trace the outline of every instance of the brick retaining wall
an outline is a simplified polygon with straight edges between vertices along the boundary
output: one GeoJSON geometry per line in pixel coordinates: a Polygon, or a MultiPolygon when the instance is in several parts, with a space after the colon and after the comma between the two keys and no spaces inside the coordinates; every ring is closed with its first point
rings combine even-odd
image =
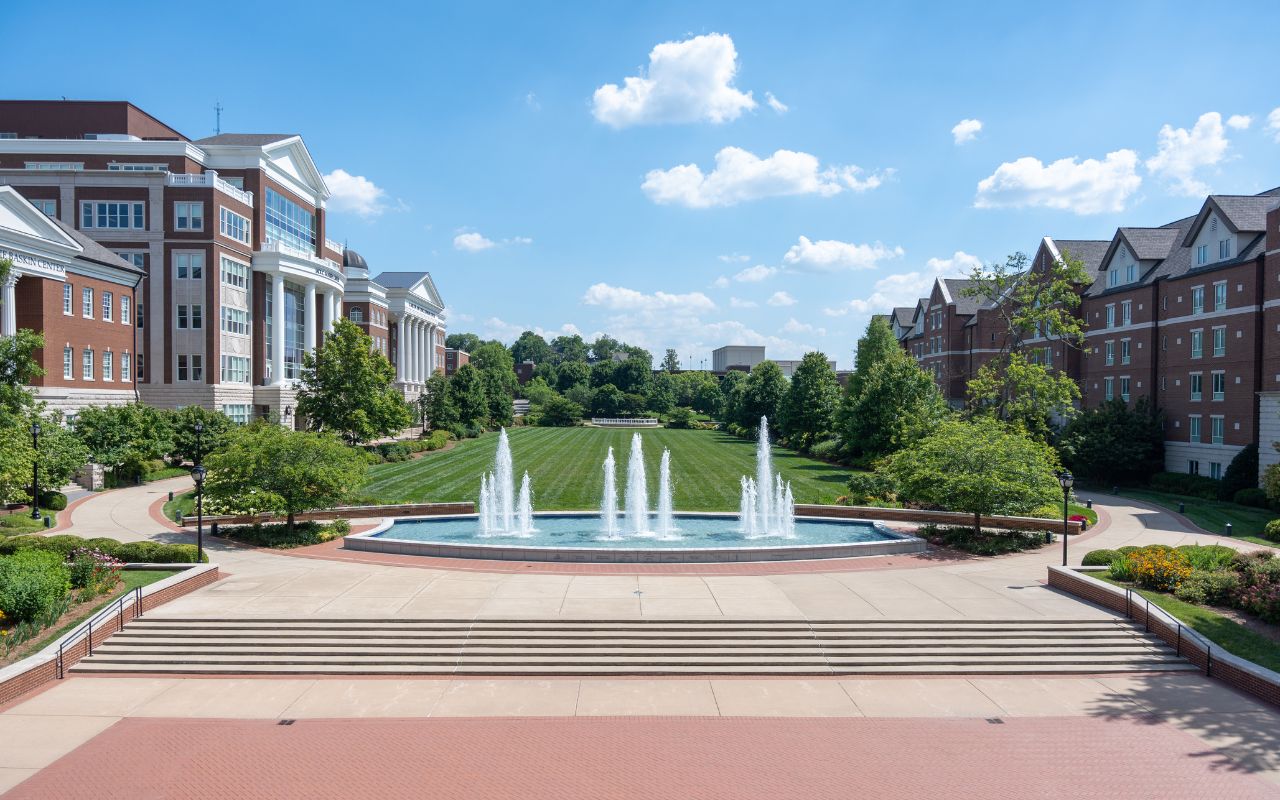
{"type": "MultiPolygon", "coordinates": [[[[1148,612],[1148,602],[1136,593],[1128,595],[1123,589],[1090,577],[1086,572],[1090,568],[1066,568],[1049,566],[1048,584],[1128,617],[1177,649],[1178,653],[1211,677],[1274,705],[1280,706],[1280,674],[1229,653],[1205,639],[1202,634],[1190,633],[1190,626],[1173,623],[1160,614],[1148,612]]],[[[1094,571],[1106,571],[1103,566],[1094,571]]]]}
{"type": "MultiPolygon", "coordinates": [[[[376,517],[434,516],[475,513],[475,504],[468,502],[437,503],[390,505],[346,506],[300,513],[295,516],[295,521],[327,521],[331,520],[376,517]]],[[[284,522],[287,517],[268,513],[248,515],[204,515],[204,524],[233,525],[284,522]]],[[[183,527],[194,527],[198,523],[195,516],[183,518],[183,527]]]]}
{"type": "MultiPolygon", "coordinates": [[[[26,693],[57,679],[57,641],[38,653],[0,670],[0,709],[26,693]]],[[[215,581],[219,579],[219,567],[213,563],[192,567],[179,574],[143,588],[141,603],[143,613],[215,581]]],[[[119,617],[112,616],[99,622],[90,634],[93,646],[98,646],[123,626],[119,617]]],[[[89,642],[85,638],[63,649],[64,671],[87,655],[89,642]]],[[[131,606],[124,610],[124,624],[134,617],[131,606]]]]}
{"type": "MultiPolygon", "coordinates": [[[[794,508],[798,516],[864,519],[972,527],[974,518],[972,514],[957,512],[933,511],[911,509],[848,506],[808,505],[798,504],[794,508]]],[[[992,515],[982,517],[982,527],[1028,530],[1046,530],[1056,533],[1062,533],[1063,521],[1039,518],[992,515]]],[[[1069,534],[1079,534],[1082,526],[1079,522],[1068,522],[1069,534]]]]}

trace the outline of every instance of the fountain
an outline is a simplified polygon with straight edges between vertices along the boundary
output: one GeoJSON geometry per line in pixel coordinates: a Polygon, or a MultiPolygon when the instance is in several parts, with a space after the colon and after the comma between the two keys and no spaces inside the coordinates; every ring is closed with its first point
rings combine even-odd
{"type": "Polygon", "coordinates": [[[633,434],[627,472],[627,480],[625,500],[625,515],[627,527],[632,536],[642,536],[650,533],[649,527],[648,496],[641,437],[638,432],[633,434]]]}
{"type": "Polygon", "coordinates": [[[609,447],[607,455],[603,465],[604,477],[604,490],[601,509],[602,525],[602,532],[605,539],[620,539],[618,520],[619,513],[616,486],[616,465],[613,448],[609,447]]]}
{"type": "Polygon", "coordinates": [[[515,494],[512,459],[507,432],[504,427],[500,433],[494,470],[482,475],[479,502],[478,520],[480,536],[530,536],[533,532],[532,492],[528,472],[523,475],[518,500],[515,494]]]}
{"type": "Polygon", "coordinates": [[[660,463],[660,469],[659,490],[656,519],[656,532],[660,538],[669,539],[676,536],[671,486],[670,467],[670,450],[664,448],[660,463]]]}
{"type": "Polygon", "coordinates": [[[747,538],[774,537],[793,538],[795,534],[795,519],[794,502],[790,482],[783,482],[781,475],[773,472],[767,417],[761,417],[756,457],[757,463],[756,478],[742,476],[741,483],[739,522],[739,531],[747,538]]]}

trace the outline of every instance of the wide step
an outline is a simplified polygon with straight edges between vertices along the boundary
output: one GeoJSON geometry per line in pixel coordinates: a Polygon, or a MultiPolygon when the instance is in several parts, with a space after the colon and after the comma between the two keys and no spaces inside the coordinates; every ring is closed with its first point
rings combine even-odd
{"type": "Polygon", "coordinates": [[[771,675],[1098,673],[1195,669],[1162,641],[1121,620],[985,621],[899,620],[532,620],[263,619],[189,619],[150,617],[135,620],[70,669],[77,673],[532,675],[771,675]]]}

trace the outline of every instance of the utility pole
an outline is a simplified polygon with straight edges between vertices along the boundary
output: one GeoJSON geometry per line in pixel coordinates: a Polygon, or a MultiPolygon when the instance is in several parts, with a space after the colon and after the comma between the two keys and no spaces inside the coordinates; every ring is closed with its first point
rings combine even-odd
{"type": "Polygon", "coordinates": [[[215,135],[220,135],[220,123],[223,107],[219,100],[215,105],[216,118],[215,127],[215,135]]]}

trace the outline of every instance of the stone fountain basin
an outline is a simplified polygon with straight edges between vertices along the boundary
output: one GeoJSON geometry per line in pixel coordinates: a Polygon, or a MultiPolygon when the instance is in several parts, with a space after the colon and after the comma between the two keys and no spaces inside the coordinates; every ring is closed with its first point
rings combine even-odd
{"type": "Polygon", "coordinates": [[[615,541],[600,541],[600,515],[596,512],[542,512],[534,515],[536,533],[529,537],[505,536],[480,537],[477,514],[412,517],[386,519],[372,530],[344,537],[344,548],[353,550],[452,558],[519,561],[597,563],[728,563],[842,558],[923,552],[927,545],[922,539],[891,530],[877,521],[797,516],[795,538],[771,537],[746,538],[737,532],[738,516],[732,513],[677,512],[674,519],[681,531],[679,541],[626,535],[615,541]]]}

